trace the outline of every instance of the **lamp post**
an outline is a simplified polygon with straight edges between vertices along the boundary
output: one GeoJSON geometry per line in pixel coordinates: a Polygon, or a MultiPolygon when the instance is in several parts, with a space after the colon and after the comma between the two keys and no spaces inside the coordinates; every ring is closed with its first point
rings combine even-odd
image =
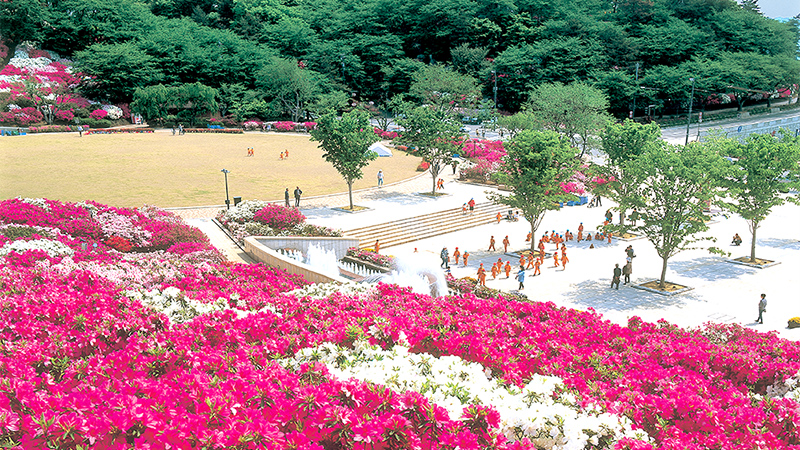
{"type": "MultiPolygon", "coordinates": [[[[633,107],[631,112],[630,117],[633,121],[635,119],[636,101],[636,95],[638,92],[638,88],[634,93],[633,103],[633,107]]],[[[638,87],[639,67],[639,63],[637,62],[636,64],[635,81],[638,87]]]]}
{"type": "Polygon", "coordinates": [[[688,142],[690,130],[691,117],[694,91],[695,87],[695,78],[690,78],[692,85],[691,94],[689,100],[689,106],[687,122],[686,136],[685,141],[685,145],[688,145],[688,142]]]}
{"type": "Polygon", "coordinates": [[[497,84],[497,77],[496,72],[497,71],[493,70],[491,72],[493,76],[493,84],[494,82],[493,91],[493,98],[495,109],[497,109],[497,89],[498,91],[497,84]]]}
{"type": "Polygon", "coordinates": [[[223,169],[220,171],[224,173],[225,180],[226,198],[225,202],[228,210],[230,209],[230,204],[228,186],[227,174],[230,172],[226,169],[223,169]]]}

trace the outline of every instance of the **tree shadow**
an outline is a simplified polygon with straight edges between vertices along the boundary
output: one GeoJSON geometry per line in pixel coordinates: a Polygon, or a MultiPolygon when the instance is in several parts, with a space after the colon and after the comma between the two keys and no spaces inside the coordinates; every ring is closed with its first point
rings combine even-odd
{"type": "Polygon", "coordinates": [[[739,278],[744,275],[753,273],[751,268],[746,266],[728,263],[724,258],[712,256],[705,256],[707,257],[695,258],[691,260],[671,262],[669,264],[669,268],[684,277],[700,279],[708,281],[714,281],[739,278]]]}
{"type": "MultiPolygon", "coordinates": [[[[576,284],[569,295],[575,305],[579,305],[587,308],[592,307],[600,312],[604,310],[619,311],[654,310],[663,309],[676,306],[684,306],[688,300],[698,300],[690,293],[671,296],[666,296],[632,288],[628,285],[620,284],[619,291],[610,287],[611,279],[607,280],[589,280],[576,284]]],[[[632,280],[634,284],[645,280],[632,280]]]]}
{"type": "MultiPolygon", "coordinates": [[[[757,239],[756,254],[758,257],[758,251],[759,247],[766,247],[787,249],[796,250],[800,250],[800,239],[787,239],[770,238],[766,239],[757,239]]],[[[749,244],[747,247],[747,252],[749,255],[749,244]]]]}

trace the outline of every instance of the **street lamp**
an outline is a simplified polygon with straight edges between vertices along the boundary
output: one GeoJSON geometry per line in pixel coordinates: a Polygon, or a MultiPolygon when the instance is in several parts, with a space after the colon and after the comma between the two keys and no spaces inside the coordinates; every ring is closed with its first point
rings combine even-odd
{"type": "MultiPolygon", "coordinates": [[[[630,117],[632,120],[635,119],[636,101],[636,95],[638,91],[634,91],[633,106],[632,110],[630,114],[630,117]]],[[[639,71],[639,64],[637,61],[636,66],[635,78],[637,86],[638,86],[639,71]]]]}
{"type": "Polygon", "coordinates": [[[220,171],[224,173],[225,180],[226,198],[225,202],[228,210],[230,208],[230,204],[228,187],[228,183],[227,174],[230,172],[226,169],[223,169],[220,171]]]}
{"type": "Polygon", "coordinates": [[[493,70],[491,72],[493,76],[493,80],[494,84],[493,89],[493,102],[494,100],[495,109],[497,109],[497,89],[498,91],[497,84],[497,79],[496,72],[497,71],[493,70]]]}
{"type": "Polygon", "coordinates": [[[687,125],[685,142],[685,146],[688,145],[688,142],[690,130],[691,117],[694,91],[695,87],[695,78],[691,77],[690,79],[692,84],[691,94],[689,100],[689,108],[688,112],[687,125]]]}

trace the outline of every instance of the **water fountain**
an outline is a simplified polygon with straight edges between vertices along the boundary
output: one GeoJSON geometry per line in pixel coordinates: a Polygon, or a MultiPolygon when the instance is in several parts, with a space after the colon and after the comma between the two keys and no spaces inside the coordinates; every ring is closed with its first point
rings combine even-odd
{"type": "Polygon", "coordinates": [[[413,292],[435,296],[446,295],[448,291],[444,270],[440,266],[438,258],[434,255],[415,253],[395,256],[395,262],[391,272],[387,274],[372,274],[366,277],[362,282],[381,282],[410,287],[413,292]]]}

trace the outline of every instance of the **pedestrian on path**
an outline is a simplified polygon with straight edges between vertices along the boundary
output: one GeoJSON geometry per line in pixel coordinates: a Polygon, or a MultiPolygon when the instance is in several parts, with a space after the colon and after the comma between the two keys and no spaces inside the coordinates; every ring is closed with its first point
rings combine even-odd
{"type": "Polygon", "coordinates": [[[463,265],[465,268],[468,264],[468,259],[470,255],[469,252],[465,251],[463,254],[463,265]]]}
{"type": "Polygon", "coordinates": [[[566,270],[566,265],[569,261],[569,260],[566,253],[566,246],[562,244],[561,251],[561,258],[562,270],[566,270]]]}
{"type": "Polygon", "coordinates": [[[379,170],[377,176],[377,181],[378,187],[381,187],[383,185],[384,179],[384,175],[382,171],[383,170],[379,170]]]}
{"type": "Polygon", "coordinates": [[[290,195],[288,187],[287,187],[285,191],[285,205],[286,207],[290,207],[290,195]]]}
{"type": "Polygon", "coordinates": [[[506,235],[502,242],[504,246],[504,253],[507,253],[508,251],[508,247],[510,244],[510,242],[508,236],[506,235]]]}
{"type": "Polygon", "coordinates": [[[511,261],[506,261],[506,263],[504,267],[504,270],[506,274],[506,279],[510,278],[511,267],[510,262],[511,261]]]}
{"type": "Polygon", "coordinates": [[[616,289],[619,290],[620,278],[622,271],[619,267],[619,264],[615,264],[615,267],[613,271],[613,276],[611,284],[612,289],[616,286],[616,289]]]}
{"type": "Polygon", "coordinates": [[[454,251],[453,256],[455,263],[456,267],[458,265],[461,254],[458,247],[457,248],[456,246],[454,251]]]}
{"type": "Polygon", "coordinates": [[[454,175],[456,175],[457,168],[458,162],[454,160],[451,163],[453,174],[454,175]]]}
{"type": "Polygon", "coordinates": [[[494,236],[491,236],[490,239],[490,243],[489,247],[487,251],[496,251],[495,248],[495,241],[494,236]]]}
{"type": "Polygon", "coordinates": [[[766,310],[767,302],[766,298],[766,294],[762,293],[758,305],[758,312],[759,314],[757,319],[756,320],[757,323],[763,324],[763,314],[766,310]]]}
{"type": "Polygon", "coordinates": [[[523,266],[520,266],[520,268],[517,274],[516,273],[516,278],[519,283],[518,291],[519,290],[524,290],[524,284],[525,274],[524,270],[525,270],[523,266]]]}
{"type": "Polygon", "coordinates": [[[501,221],[502,215],[499,211],[496,215],[496,220],[498,225],[501,221]]]}
{"type": "Polygon", "coordinates": [[[301,197],[302,193],[302,189],[301,191],[298,185],[294,191],[295,203],[295,207],[299,207],[301,197]]]}
{"type": "Polygon", "coordinates": [[[472,197],[468,203],[470,214],[471,215],[475,214],[474,213],[475,205],[474,197],[473,199],[472,197]]]}
{"type": "Polygon", "coordinates": [[[465,215],[466,215],[468,206],[467,207],[467,203],[464,203],[462,206],[462,216],[465,215]]]}
{"type": "Polygon", "coordinates": [[[481,286],[486,286],[486,271],[484,267],[482,262],[479,267],[477,272],[478,278],[478,285],[481,286]]]}
{"type": "Polygon", "coordinates": [[[558,252],[556,251],[553,252],[554,263],[554,267],[559,267],[559,259],[558,252]]]}
{"type": "Polygon", "coordinates": [[[625,265],[622,270],[623,276],[624,274],[624,284],[626,285],[630,283],[630,277],[632,273],[632,264],[629,260],[625,265]]]}
{"type": "Polygon", "coordinates": [[[500,270],[500,268],[498,268],[498,263],[493,263],[491,270],[491,275],[492,273],[493,280],[496,280],[498,274],[500,270]]]}
{"type": "Polygon", "coordinates": [[[543,260],[540,258],[536,258],[535,263],[533,276],[540,275],[541,275],[541,271],[540,268],[543,260]]]}
{"type": "Polygon", "coordinates": [[[380,249],[380,244],[379,240],[376,239],[375,246],[374,245],[375,251],[375,253],[379,253],[380,249]]]}
{"type": "Polygon", "coordinates": [[[441,266],[443,268],[447,270],[449,270],[449,253],[447,248],[445,247],[444,246],[440,253],[440,257],[442,261],[441,266]]]}

